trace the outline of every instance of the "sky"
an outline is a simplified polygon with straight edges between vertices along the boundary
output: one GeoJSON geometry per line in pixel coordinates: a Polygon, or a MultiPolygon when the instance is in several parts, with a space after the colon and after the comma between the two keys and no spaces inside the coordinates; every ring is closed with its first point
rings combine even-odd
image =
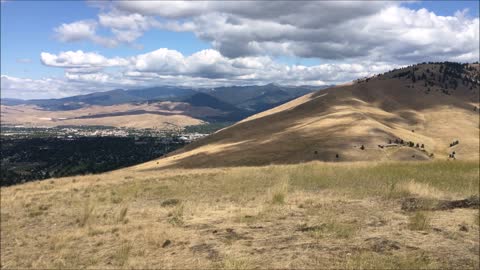
{"type": "Polygon", "coordinates": [[[1,97],[26,99],[41,98],[59,98],[68,96],[115,89],[131,89],[162,85],[188,86],[193,88],[274,83],[288,85],[320,85],[341,83],[383,72],[402,66],[428,61],[479,62],[479,1],[252,1],[39,1],[1,0],[1,97]]]}

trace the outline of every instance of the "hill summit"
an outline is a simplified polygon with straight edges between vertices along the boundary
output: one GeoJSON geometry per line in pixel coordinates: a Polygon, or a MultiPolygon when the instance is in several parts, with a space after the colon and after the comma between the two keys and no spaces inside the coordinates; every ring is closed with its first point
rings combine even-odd
{"type": "Polygon", "coordinates": [[[140,165],[144,169],[173,167],[190,168],[236,166],[249,166],[306,162],[315,160],[332,162],[353,161],[421,160],[440,159],[463,159],[467,160],[479,158],[479,103],[480,69],[478,64],[443,63],[424,63],[406,67],[305,95],[282,105],[250,117],[188,146],[159,160],[140,165]]]}

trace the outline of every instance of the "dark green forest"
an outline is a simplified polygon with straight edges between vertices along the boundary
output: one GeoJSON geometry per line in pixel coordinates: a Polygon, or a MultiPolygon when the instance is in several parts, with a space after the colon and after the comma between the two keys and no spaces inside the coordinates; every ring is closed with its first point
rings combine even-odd
{"type": "Polygon", "coordinates": [[[1,138],[1,162],[0,185],[4,186],[54,177],[99,173],[140,163],[157,158],[184,145],[184,142],[173,136],[171,137],[93,137],[67,138],[42,137],[30,138],[1,138]]]}

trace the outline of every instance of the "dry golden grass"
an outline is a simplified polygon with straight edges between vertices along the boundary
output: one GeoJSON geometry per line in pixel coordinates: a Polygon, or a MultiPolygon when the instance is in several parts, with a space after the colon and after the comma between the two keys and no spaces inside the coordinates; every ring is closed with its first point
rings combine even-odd
{"type": "Polygon", "coordinates": [[[431,198],[436,199],[448,197],[442,191],[437,189],[429,184],[421,183],[414,181],[416,180],[412,180],[403,185],[405,186],[404,187],[407,192],[419,197],[426,198],[431,198]]]}
{"type": "MultiPolygon", "coordinates": [[[[333,162],[358,161],[408,161],[429,160],[432,153],[437,160],[446,160],[454,150],[457,160],[479,160],[479,112],[472,109],[479,106],[479,87],[470,88],[460,83],[455,90],[450,89],[451,95],[444,94],[439,86],[425,86],[425,81],[418,81],[414,84],[408,79],[382,76],[363,83],[338,86],[306,95],[282,105],[250,117],[173,153],[165,158],[141,165],[142,168],[195,168],[237,166],[254,166],[276,164],[293,164],[317,160],[333,162]],[[396,139],[402,139],[406,142],[411,141],[424,147],[390,147],[381,148],[377,145],[384,145],[396,139]],[[460,144],[450,147],[450,143],[458,139],[460,144]],[[365,149],[361,150],[363,144],[365,149]]],[[[428,69],[433,70],[438,77],[439,65],[420,65],[416,73],[421,74],[428,69]]]]}
{"type": "Polygon", "coordinates": [[[129,168],[103,174],[30,183],[1,189],[1,268],[176,268],[203,268],[248,269],[252,268],[335,269],[479,269],[479,209],[455,209],[444,211],[406,212],[401,207],[406,198],[414,197],[430,202],[479,196],[479,118],[472,106],[478,106],[478,89],[469,90],[461,84],[453,95],[445,95],[434,89],[427,95],[420,84],[410,88],[411,81],[380,77],[361,84],[344,85],[305,96],[276,108],[251,117],[192,144],[165,158],[129,168]],[[396,138],[424,144],[425,150],[406,147],[382,148],[377,146],[396,138]],[[444,161],[450,151],[456,151],[457,161],[444,161]],[[460,140],[460,145],[448,147],[453,140],[460,140]],[[435,155],[436,161],[431,161],[430,153],[435,155]]]}
{"type": "Polygon", "coordinates": [[[144,171],[130,168],[103,174],[57,179],[1,188],[1,265],[3,269],[26,268],[84,268],[107,269],[130,268],[203,268],[245,269],[256,268],[333,269],[381,269],[390,268],[411,269],[416,268],[429,269],[436,268],[478,269],[479,236],[478,209],[462,209],[423,212],[425,219],[415,213],[402,211],[400,207],[404,197],[440,199],[457,199],[479,194],[478,162],[458,162],[324,163],[316,162],[296,165],[159,171],[155,170],[144,171]]]}
{"type": "Polygon", "coordinates": [[[158,102],[147,104],[123,104],[108,106],[90,106],[74,110],[62,111],[48,111],[33,105],[27,105],[9,106],[1,105],[1,109],[2,123],[18,125],[50,127],[64,125],[79,125],[86,126],[97,125],[132,128],[147,128],[170,129],[201,124],[204,122],[199,119],[203,116],[216,115],[220,113],[213,109],[205,107],[193,107],[186,103],[174,102],[158,102]],[[117,116],[94,117],[92,116],[116,113],[127,113],[136,111],[145,111],[145,113],[117,116]],[[74,119],[77,117],[93,117],[91,118],[74,119]],[[165,115],[155,114],[155,113],[162,113],[165,115]]]}

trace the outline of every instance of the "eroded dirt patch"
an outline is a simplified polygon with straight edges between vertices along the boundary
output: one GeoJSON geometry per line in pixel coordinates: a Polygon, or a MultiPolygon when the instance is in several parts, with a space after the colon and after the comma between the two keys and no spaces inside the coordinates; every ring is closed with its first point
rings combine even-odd
{"type": "Polygon", "coordinates": [[[480,208],[480,201],[479,196],[473,196],[468,198],[460,200],[440,200],[421,198],[412,197],[403,199],[401,206],[401,209],[405,211],[428,210],[432,211],[439,210],[449,210],[457,208],[480,208]]]}

